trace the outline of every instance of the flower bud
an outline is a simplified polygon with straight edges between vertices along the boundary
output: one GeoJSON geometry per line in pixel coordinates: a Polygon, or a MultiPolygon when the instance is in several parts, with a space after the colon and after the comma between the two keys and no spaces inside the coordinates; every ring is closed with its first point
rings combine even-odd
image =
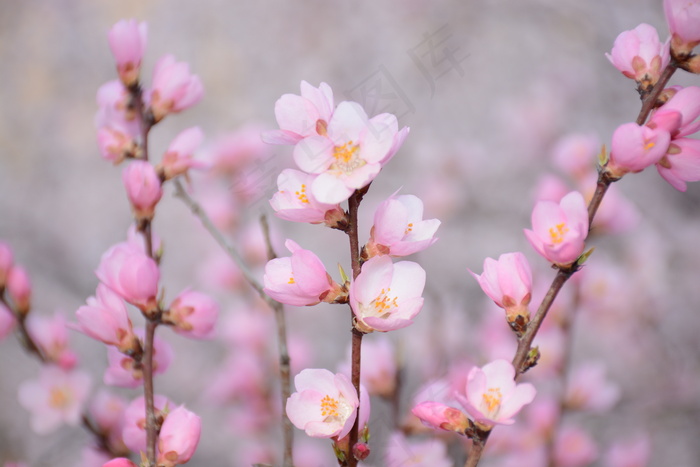
{"type": "Polygon", "coordinates": [[[123,180],[129,200],[130,201],[137,219],[152,219],[154,214],[155,207],[161,198],[162,194],[161,182],[153,166],[148,161],[134,161],[126,167],[123,173],[123,180]]]}

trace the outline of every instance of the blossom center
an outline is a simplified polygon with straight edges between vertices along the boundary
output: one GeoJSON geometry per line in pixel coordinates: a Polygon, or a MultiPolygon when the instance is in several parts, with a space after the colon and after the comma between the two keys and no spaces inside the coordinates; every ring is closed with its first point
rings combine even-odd
{"type": "Polygon", "coordinates": [[[644,147],[645,150],[649,150],[655,146],[656,145],[655,142],[651,141],[647,141],[644,147]]]}
{"type": "Polygon", "coordinates": [[[325,417],[335,417],[339,416],[338,407],[339,409],[339,401],[327,395],[321,400],[321,415],[325,417]]]}
{"type": "Polygon", "coordinates": [[[395,308],[399,307],[398,306],[396,297],[391,297],[387,294],[392,290],[389,288],[385,289],[382,289],[377,297],[372,303],[373,308],[377,315],[381,318],[387,318],[395,308]]]}
{"type": "Polygon", "coordinates": [[[489,388],[487,392],[482,395],[483,400],[489,412],[492,413],[500,406],[503,397],[501,393],[499,388],[489,388]]]}
{"type": "Polygon", "coordinates": [[[295,284],[295,281],[294,277],[290,277],[288,283],[289,284],[295,284]]]}
{"type": "Polygon", "coordinates": [[[301,186],[299,190],[294,192],[300,202],[304,204],[308,204],[310,203],[308,197],[306,193],[306,184],[301,184],[301,186]]]}
{"type": "Polygon", "coordinates": [[[350,173],[355,169],[361,167],[367,163],[358,157],[358,153],[360,148],[358,144],[353,144],[352,140],[340,146],[335,146],[333,154],[335,161],[331,166],[331,170],[337,170],[341,172],[350,173]]]}
{"type": "Polygon", "coordinates": [[[565,235],[569,230],[564,223],[559,223],[554,226],[549,228],[549,233],[553,244],[559,244],[563,242],[565,235]]]}
{"type": "Polygon", "coordinates": [[[52,408],[61,409],[67,407],[70,403],[70,398],[68,393],[60,388],[55,387],[51,389],[49,396],[49,404],[52,408]]]}
{"type": "Polygon", "coordinates": [[[404,235],[408,235],[412,230],[413,226],[413,223],[409,223],[407,226],[407,228],[405,230],[404,235]]]}

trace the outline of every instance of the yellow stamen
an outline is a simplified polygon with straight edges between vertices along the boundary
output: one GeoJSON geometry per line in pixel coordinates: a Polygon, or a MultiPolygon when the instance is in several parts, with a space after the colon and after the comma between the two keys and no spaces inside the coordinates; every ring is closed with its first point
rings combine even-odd
{"type": "Polygon", "coordinates": [[[353,159],[354,154],[358,151],[359,147],[358,145],[353,145],[353,141],[350,141],[345,144],[341,146],[336,146],[334,149],[334,157],[337,161],[342,163],[347,164],[353,159]]]}
{"type": "Polygon", "coordinates": [[[293,277],[290,277],[288,283],[289,284],[295,284],[295,281],[293,277]]]}
{"type": "Polygon", "coordinates": [[[53,388],[51,389],[49,397],[49,405],[54,408],[64,408],[69,405],[70,399],[68,395],[64,391],[59,388],[53,388]]]}
{"type": "Polygon", "coordinates": [[[405,235],[406,235],[410,232],[412,231],[413,223],[409,223],[405,231],[405,235]]]}
{"type": "Polygon", "coordinates": [[[296,195],[300,202],[305,204],[309,204],[309,200],[307,195],[306,192],[306,185],[302,183],[300,190],[295,192],[296,195]]]}
{"type": "Polygon", "coordinates": [[[339,404],[338,400],[332,398],[327,394],[321,401],[321,415],[325,417],[328,416],[328,417],[339,416],[338,409],[339,404]]]}
{"type": "Polygon", "coordinates": [[[482,395],[483,400],[487,407],[489,412],[494,412],[494,410],[500,406],[503,397],[499,388],[489,388],[487,392],[482,395]]]}
{"type": "Polygon", "coordinates": [[[649,141],[644,147],[645,150],[648,150],[654,147],[655,145],[655,143],[651,141],[649,141]]]}
{"type": "Polygon", "coordinates": [[[549,233],[551,237],[552,243],[557,244],[561,243],[564,239],[565,234],[569,231],[565,223],[561,223],[549,229],[549,233]]]}

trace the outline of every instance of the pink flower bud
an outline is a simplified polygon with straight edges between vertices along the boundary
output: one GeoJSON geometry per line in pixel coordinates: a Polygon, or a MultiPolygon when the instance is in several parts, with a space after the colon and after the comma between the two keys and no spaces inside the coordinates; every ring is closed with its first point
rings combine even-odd
{"type": "Polygon", "coordinates": [[[8,244],[0,241],[0,288],[5,287],[7,279],[14,262],[14,259],[12,251],[8,244]]]}
{"type": "Polygon", "coordinates": [[[180,406],[168,414],[160,430],[158,441],[158,466],[170,467],[188,462],[194,453],[199,442],[201,431],[201,421],[200,417],[184,408],[184,406],[180,406]]]}
{"type": "Polygon", "coordinates": [[[147,22],[138,23],[135,19],[118,21],[110,30],[108,34],[109,45],[115,58],[120,79],[125,86],[129,87],[137,83],[140,71],[141,63],[145,51],[147,40],[147,22]]]}
{"type": "Polygon", "coordinates": [[[209,338],[213,336],[215,326],[218,315],[219,308],[217,302],[208,296],[199,292],[189,290],[185,290],[177,296],[163,316],[164,321],[174,325],[175,332],[194,338],[209,338]]]}
{"type": "Polygon", "coordinates": [[[666,18],[669,29],[672,35],[671,47],[675,55],[682,57],[689,55],[692,51],[694,47],[700,43],[700,1],[696,0],[664,0],[663,5],[666,18]]]}
{"type": "Polygon", "coordinates": [[[629,172],[638,172],[656,163],[666,154],[670,140],[670,134],[661,128],[653,129],[647,126],[640,126],[635,123],[626,123],[616,129],[612,137],[611,152],[607,168],[614,176],[620,177],[629,172]]]}
{"type": "Polygon", "coordinates": [[[311,251],[302,249],[299,245],[288,239],[285,244],[292,253],[292,257],[277,258],[269,261],[265,267],[264,284],[264,292],[275,300],[285,304],[297,306],[307,306],[317,304],[336,284],[330,279],[321,260],[311,251]]]}
{"type": "Polygon", "coordinates": [[[135,464],[130,460],[126,458],[117,458],[112,460],[102,465],[104,466],[101,467],[139,467],[135,464]]]}
{"type": "Polygon", "coordinates": [[[584,241],[588,233],[588,217],[587,208],[582,195],[577,192],[571,192],[562,198],[559,203],[548,201],[540,201],[535,205],[532,215],[532,222],[533,230],[524,230],[527,239],[539,254],[549,261],[561,265],[567,265],[573,263],[582,254],[585,245],[584,241]]]}
{"type": "Polygon", "coordinates": [[[658,80],[664,68],[668,65],[670,58],[668,43],[662,44],[655,28],[647,24],[642,23],[633,30],[622,32],[616,39],[611,54],[605,54],[611,63],[627,77],[636,81],[646,87],[653,86],[658,80]]]}
{"type": "Polygon", "coordinates": [[[95,272],[99,280],[128,302],[138,307],[143,311],[149,311],[157,307],[158,282],[160,277],[160,271],[155,261],[138,248],[128,243],[118,243],[103,254],[99,266],[95,272]]]}
{"type": "Polygon", "coordinates": [[[528,305],[531,299],[532,275],[530,266],[524,255],[519,252],[502,254],[497,261],[491,258],[486,258],[484,262],[484,272],[480,275],[470,272],[478,282],[484,292],[500,307],[505,309],[509,317],[521,316],[529,318],[528,305]]]}
{"type": "Polygon", "coordinates": [[[27,317],[26,326],[31,338],[47,359],[62,368],[68,370],[73,368],[77,362],[77,356],[69,347],[68,327],[65,318],[61,312],[57,312],[52,316],[45,316],[32,313],[27,317]]]}
{"type": "Polygon", "coordinates": [[[576,369],[570,377],[567,383],[565,401],[568,409],[579,410],[588,410],[600,412],[609,410],[617,401],[620,395],[620,388],[616,385],[606,380],[604,366],[600,364],[588,363],[576,369]]]}
{"type": "Polygon", "coordinates": [[[457,392],[455,396],[473,418],[475,423],[483,429],[490,430],[495,424],[509,425],[515,423],[513,417],[526,405],[533,401],[536,393],[534,386],[528,383],[516,384],[514,380],[515,370],[511,363],[505,360],[496,360],[481,368],[475,367],[469,372],[464,392],[457,392]]]}
{"type": "Polygon", "coordinates": [[[173,55],[165,55],[156,63],[153,74],[152,88],[148,97],[150,108],[157,123],[168,114],[180,112],[194,105],[200,101],[204,93],[202,84],[198,76],[190,74],[189,65],[184,62],[176,62],[173,55]]]}
{"type": "Polygon", "coordinates": [[[581,467],[591,465],[598,457],[598,448],[591,436],[581,429],[574,426],[569,425],[561,428],[556,435],[553,460],[557,466],[566,467],[581,467]]]}
{"type": "Polygon", "coordinates": [[[131,163],[124,169],[122,178],[128,198],[134,210],[134,213],[137,219],[152,219],[154,214],[155,206],[160,200],[163,194],[160,180],[155,169],[149,162],[139,160],[131,163]]]}
{"type": "Polygon", "coordinates": [[[396,257],[406,256],[426,249],[438,239],[433,236],[441,223],[438,219],[423,220],[423,203],[419,198],[413,195],[393,196],[381,203],[374,215],[374,224],[371,231],[371,237],[366,249],[370,257],[382,254],[386,254],[396,257]]]}
{"type": "Polygon", "coordinates": [[[171,179],[179,175],[186,174],[190,168],[201,168],[207,166],[204,162],[193,160],[193,153],[201,143],[203,138],[203,131],[198,127],[191,127],[178,134],[169,146],[160,163],[157,169],[158,172],[163,174],[165,180],[171,179]]]}
{"type": "Polygon", "coordinates": [[[378,331],[385,332],[402,328],[411,324],[413,319],[421,310],[424,302],[422,295],[425,284],[426,273],[416,262],[404,261],[394,264],[389,256],[379,256],[372,258],[363,264],[361,272],[351,285],[349,293],[350,304],[359,326],[364,332],[378,331]]]}
{"type": "Polygon", "coordinates": [[[671,89],[675,91],[670,99],[662,106],[654,111],[647,126],[654,128],[659,128],[668,131],[674,139],[690,135],[696,132],[700,129],[700,92],[700,87],[694,86],[690,86],[683,88],[675,86],[671,89]]]}
{"type": "Polygon", "coordinates": [[[28,313],[31,305],[31,282],[29,276],[23,267],[15,265],[10,270],[6,282],[6,288],[8,293],[14,304],[15,310],[22,315],[28,313]]]}
{"type": "Polygon", "coordinates": [[[463,433],[469,426],[469,422],[466,416],[459,410],[437,402],[427,401],[415,406],[411,411],[414,415],[420,419],[423,424],[432,428],[463,433]]]}
{"type": "Polygon", "coordinates": [[[687,138],[680,138],[672,140],[666,155],[659,162],[656,166],[659,173],[666,181],[679,191],[686,191],[687,187],[686,182],[700,181],[700,141],[695,139],[687,138]]]}
{"type": "Polygon", "coordinates": [[[108,345],[114,345],[122,352],[126,353],[130,350],[134,350],[138,343],[132,329],[132,324],[129,318],[126,307],[121,298],[104,284],[99,284],[96,293],[96,297],[88,298],[87,305],[80,307],[75,313],[79,323],[77,330],[108,345]]]}
{"type": "Polygon", "coordinates": [[[286,413],[290,420],[296,427],[305,431],[307,435],[312,437],[327,438],[336,437],[340,439],[348,434],[354,423],[360,403],[356,392],[349,379],[344,374],[334,374],[324,369],[305,369],[294,378],[296,391],[288,398],[286,405],[286,413]]]}

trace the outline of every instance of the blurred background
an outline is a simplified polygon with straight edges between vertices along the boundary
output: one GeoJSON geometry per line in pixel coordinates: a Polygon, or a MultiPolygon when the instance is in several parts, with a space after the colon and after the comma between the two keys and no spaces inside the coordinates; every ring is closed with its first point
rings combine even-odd
{"type": "MultiPolygon", "coordinates": [[[[621,75],[605,58],[618,34],[646,21],[667,37],[661,2],[650,0],[519,0],[279,1],[168,0],[101,2],[82,0],[0,1],[0,239],[9,243],[33,280],[33,312],[49,314],[61,309],[69,320],[98,284],[93,272],[104,250],[124,239],[132,217],[121,183],[121,171],[99,156],[93,120],[97,87],[116,77],[106,31],[122,17],[147,21],[150,35],[141,78],[147,87],[155,61],[167,52],[188,63],[206,87],[204,100],[188,112],[169,117],[151,131],[151,153],[158,156],[180,130],[198,124],[207,136],[202,158],[212,157],[217,139],[252,124],[261,129],[275,129],[274,102],[284,93],[299,93],[300,80],[331,85],[337,102],[354,99],[371,115],[389,111],[412,130],[402,149],[375,181],[363,204],[361,240],[368,235],[374,207],[397,190],[423,198],[426,218],[441,218],[440,241],[414,258],[427,270],[426,305],[413,326],[389,336],[414,367],[406,367],[400,399],[405,414],[420,383],[446,375],[455,360],[483,364],[489,359],[488,320],[503,313],[485,298],[466,268],[481,273],[484,258],[522,250],[534,264],[536,285],[545,290],[554,274],[527,244],[521,229],[530,227],[530,214],[543,174],[567,177],[552,160],[558,143],[567,135],[580,134],[606,145],[617,125],[635,120],[640,106],[634,83],[621,75]]],[[[691,184],[685,194],[675,191],[652,169],[626,178],[616,187],[632,219],[620,235],[596,237],[588,278],[570,286],[602,295],[575,318],[571,362],[595,361],[606,365],[608,378],[620,388],[619,401],[605,412],[573,416],[598,445],[598,460],[583,465],[604,465],[605,450],[628,431],[649,435],[652,466],[694,466],[700,456],[700,377],[698,249],[700,187],[691,184]]],[[[190,465],[246,465],[240,452],[245,437],[227,430],[227,418],[206,396],[206,386],[226,359],[225,343],[189,341],[162,330],[177,352],[171,370],[156,380],[156,390],[202,414],[204,425],[201,447],[190,465]]],[[[31,467],[80,465],[80,451],[90,438],[81,428],[65,428],[44,437],[32,434],[26,412],[17,404],[17,386],[37,375],[39,366],[11,336],[0,342],[0,460],[25,460],[31,467]]],[[[155,230],[164,240],[163,280],[168,298],[189,285],[218,294],[224,320],[235,314],[240,298],[216,287],[216,270],[203,259],[222,255],[168,186],[155,220],[155,230]]],[[[320,306],[287,312],[291,332],[306,344],[305,363],[335,371],[349,344],[347,311],[320,306]]],[[[252,169],[257,174],[254,193],[235,206],[236,225],[258,240],[256,218],[271,211],[266,201],[275,190],[277,172],[292,165],[290,147],[263,148],[252,169]]],[[[318,226],[292,224],[270,218],[279,253],[286,237],[317,252],[337,281],[336,263],[350,270],[344,235],[318,226]]],[[[106,360],[103,346],[75,332],[71,341],[99,387],[106,360]]],[[[383,465],[381,445],[392,429],[382,416],[389,408],[380,401],[371,420],[377,425],[370,465],[383,465]]],[[[193,176],[192,195],[206,197],[208,177],[193,176]]],[[[698,84],[699,78],[679,72],[672,84],[698,84]]],[[[236,197],[241,176],[234,174],[223,185],[236,197]]],[[[130,399],[138,392],[122,391],[130,399]]]]}

